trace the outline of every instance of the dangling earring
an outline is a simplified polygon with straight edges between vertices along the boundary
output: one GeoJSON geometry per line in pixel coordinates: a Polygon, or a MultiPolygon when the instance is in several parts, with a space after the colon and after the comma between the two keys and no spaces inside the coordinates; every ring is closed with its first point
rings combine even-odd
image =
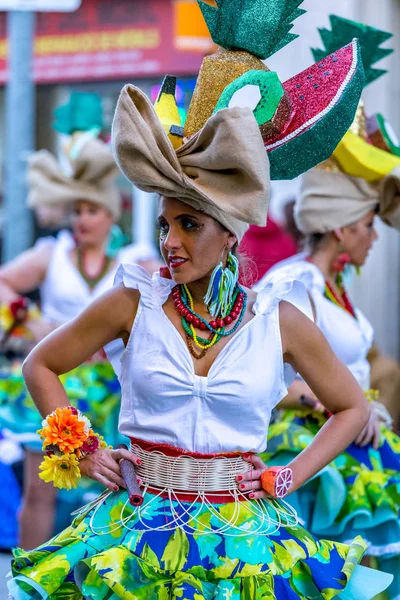
{"type": "Polygon", "coordinates": [[[105,245],[105,253],[108,258],[112,260],[117,256],[122,247],[124,247],[127,242],[127,237],[119,226],[115,224],[113,224],[109,232],[105,245]]]}
{"type": "Polygon", "coordinates": [[[233,296],[239,277],[239,263],[236,257],[230,252],[227,259],[225,268],[224,269],[222,261],[216,266],[211,276],[207,292],[204,298],[205,303],[208,307],[210,315],[214,318],[224,318],[228,315],[233,296]]]}
{"type": "Polygon", "coordinates": [[[351,259],[349,255],[348,254],[344,252],[344,248],[342,242],[339,242],[338,254],[332,266],[334,271],[339,274],[343,273],[347,265],[351,263],[351,259]]]}

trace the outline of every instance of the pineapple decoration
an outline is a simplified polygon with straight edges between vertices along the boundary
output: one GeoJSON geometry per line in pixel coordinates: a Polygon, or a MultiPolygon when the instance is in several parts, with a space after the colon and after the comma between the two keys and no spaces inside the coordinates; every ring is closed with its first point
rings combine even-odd
{"type": "Polygon", "coordinates": [[[101,98],[97,94],[91,93],[73,92],[70,97],[67,103],[57,108],[54,112],[54,117],[53,128],[61,135],[60,140],[60,144],[61,152],[59,157],[62,169],[69,176],[72,171],[71,161],[76,160],[83,147],[88,140],[98,138],[103,130],[103,114],[101,98]]]}
{"type": "Polygon", "coordinates": [[[216,54],[204,58],[184,128],[184,139],[189,138],[201,129],[213,113],[225,108],[238,106],[251,108],[258,123],[270,161],[272,179],[292,179],[331,156],[335,148],[352,123],[364,83],[363,69],[358,44],[356,40],[283,84],[276,73],[270,71],[263,61],[298,37],[291,32],[295,20],[305,12],[300,6],[304,0],[198,0],[213,40],[220,47],[216,54]]]}
{"type": "MultiPolygon", "coordinates": [[[[336,171],[344,171],[350,175],[362,178],[372,183],[377,182],[400,164],[400,145],[392,129],[382,115],[375,115],[367,120],[362,100],[360,101],[355,118],[349,130],[340,142],[332,157],[321,165],[321,168],[336,171]]],[[[380,48],[382,44],[391,38],[392,34],[367,25],[332,15],[330,17],[331,30],[323,28],[318,30],[325,49],[311,49],[316,62],[322,60],[355,37],[359,40],[365,75],[365,87],[376,81],[388,71],[373,67],[377,62],[391,54],[393,50],[389,48],[380,48]]]]}
{"type": "MultiPolygon", "coordinates": [[[[204,0],[200,0],[199,4],[213,40],[220,48],[217,53],[204,59],[188,115],[185,127],[185,136],[191,136],[199,130],[213,113],[221,95],[227,86],[239,77],[250,71],[260,71],[265,73],[268,69],[262,61],[266,59],[299,36],[290,33],[295,19],[306,12],[298,7],[304,0],[280,0],[265,2],[265,0],[218,0],[214,7],[204,0]]],[[[268,84],[268,75],[264,81],[268,84]]]]}
{"type": "Polygon", "coordinates": [[[334,15],[330,15],[331,31],[327,29],[323,28],[318,29],[322,41],[324,45],[324,49],[312,49],[312,53],[316,62],[321,61],[344,45],[348,43],[355,37],[359,40],[365,75],[365,87],[388,72],[385,70],[373,68],[373,65],[393,52],[391,48],[380,48],[381,44],[393,37],[391,33],[379,30],[371,26],[356,22],[334,15]]]}

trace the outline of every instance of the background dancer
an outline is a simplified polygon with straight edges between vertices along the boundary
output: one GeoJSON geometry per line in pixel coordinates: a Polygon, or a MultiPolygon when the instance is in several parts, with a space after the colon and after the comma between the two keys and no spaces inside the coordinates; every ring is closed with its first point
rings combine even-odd
{"type": "MultiPolygon", "coordinates": [[[[390,589],[390,598],[397,598],[400,593],[400,497],[398,491],[400,480],[400,440],[391,430],[392,421],[387,411],[378,401],[378,396],[370,387],[370,366],[367,357],[373,342],[373,329],[367,319],[352,303],[346,291],[346,271],[350,266],[361,269],[377,236],[373,225],[376,213],[388,224],[399,227],[400,195],[400,159],[387,147],[383,151],[382,144],[386,133],[384,128],[371,133],[377,118],[368,120],[361,105],[351,129],[339,145],[332,158],[303,176],[300,196],[294,209],[298,228],[309,240],[309,250],[276,266],[255,288],[259,290],[282,277],[293,277],[305,283],[313,302],[316,322],[336,354],[351,371],[371,402],[371,415],[367,425],[346,451],[289,501],[297,507],[302,518],[314,534],[344,541],[360,534],[369,544],[367,555],[378,557],[380,567],[395,574],[395,580],[390,589]],[[381,140],[381,144],[374,146],[373,141],[381,140]]],[[[267,451],[262,457],[277,464],[285,463],[309,444],[329,419],[320,398],[303,382],[297,381],[291,388],[275,423],[269,430],[267,451]]],[[[352,23],[352,27],[362,29],[378,35],[375,29],[352,23]]],[[[368,64],[367,72],[372,79],[375,73],[368,64]]],[[[348,35],[348,21],[342,24],[348,35]]]]}
{"type": "MultiPolygon", "coordinates": [[[[4,303],[13,303],[23,295],[40,287],[42,318],[27,321],[24,325],[38,342],[58,327],[74,318],[95,299],[112,286],[116,270],[121,261],[137,262],[150,269],[157,264],[157,252],[147,245],[133,245],[123,248],[119,243],[123,236],[113,236],[113,225],[119,220],[121,208],[120,195],[115,183],[117,169],[108,146],[98,139],[88,138],[76,159],[71,161],[72,175],[66,176],[53,156],[45,151],[38,152],[31,160],[29,176],[30,186],[29,201],[32,207],[61,205],[72,211],[72,232],[63,229],[56,239],[51,237],[39,240],[35,247],[0,269],[0,300],[4,303]]],[[[36,432],[40,428],[41,418],[25,389],[20,367],[13,367],[11,371],[4,371],[0,380],[0,388],[4,404],[0,411],[0,424],[15,434],[23,434],[26,449],[23,504],[20,519],[20,545],[25,548],[33,548],[52,535],[54,526],[56,490],[44,485],[37,475],[39,465],[42,459],[41,444],[36,432]],[[32,442],[26,442],[28,432],[32,435],[32,442]]],[[[99,353],[83,366],[63,378],[70,401],[90,414],[94,425],[113,443],[117,441],[115,437],[120,399],[119,384],[107,359],[99,353]]],[[[82,494],[86,492],[83,486],[75,502],[82,503],[82,494]]]]}

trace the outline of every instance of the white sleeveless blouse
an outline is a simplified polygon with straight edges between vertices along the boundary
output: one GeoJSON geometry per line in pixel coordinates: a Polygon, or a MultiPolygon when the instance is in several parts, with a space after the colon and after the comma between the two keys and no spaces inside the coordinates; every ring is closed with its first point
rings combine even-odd
{"type": "Polygon", "coordinates": [[[205,453],[263,451],[266,445],[266,436],[272,410],[287,393],[287,387],[293,380],[294,374],[283,365],[278,306],[281,299],[291,300],[310,315],[311,309],[305,288],[298,282],[283,280],[259,294],[253,309],[254,318],[234,334],[215,360],[207,377],[196,376],[194,369],[193,360],[183,339],[165,314],[163,307],[175,283],[156,274],[151,278],[140,266],[123,264],[117,273],[116,282],[140,291],[139,306],[127,347],[118,339],[105,349],[121,381],[122,401],[119,426],[120,434],[156,443],[166,443],[194,452],[205,453]]]}
{"type": "Polygon", "coordinates": [[[347,312],[327,299],[324,294],[325,288],[324,276],[316,266],[306,260],[307,253],[301,253],[278,264],[255,286],[256,290],[262,289],[268,281],[284,277],[292,277],[297,279],[305,285],[314,303],[316,312],[316,323],[323,333],[334,352],[350,370],[362,388],[367,391],[370,386],[370,367],[367,356],[373,342],[373,329],[370,323],[360,310],[355,309],[356,319],[347,312]]]}
{"type": "Polygon", "coordinates": [[[116,272],[120,263],[125,261],[134,262],[149,260],[157,257],[157,253],[153,247],[146,244],[133,244],[122,249],[117,258],[114,266],[98,283],[92,290],[89,287],[70,258],[70,253],[75,244],[72,234],[66,230],[60,232],[56,238],[44,238],[38,241],[37,245],[49,244],[53,250],[46,276],[40,289],[41,295],[42,315],[45,320],[59,324],[67,323],[79,314],[95,299],[112,288],[116,272]]]}

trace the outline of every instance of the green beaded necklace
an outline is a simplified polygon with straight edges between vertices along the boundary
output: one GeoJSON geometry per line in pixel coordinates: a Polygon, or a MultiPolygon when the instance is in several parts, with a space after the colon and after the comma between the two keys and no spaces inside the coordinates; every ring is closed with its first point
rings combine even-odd
{"type": "Polygon", "coordinates": [[[95,276],[89,276],[85,268],[84,259],[84,254],[81,248],[77,247],[76,249],[77,253],[77,264],[79,272],[86,283],[92,291],[96,286],[104,277],[108,271],[111,263],[112,259],[106,255],[104,256],[103,263],[99,271],[95,276]]]}

